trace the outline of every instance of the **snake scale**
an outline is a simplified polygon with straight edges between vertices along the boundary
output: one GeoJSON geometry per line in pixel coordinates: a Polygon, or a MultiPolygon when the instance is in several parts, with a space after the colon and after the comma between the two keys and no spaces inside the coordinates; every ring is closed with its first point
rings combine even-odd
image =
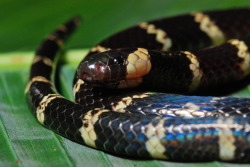
{"type": "Polygon", "coordinates": [[[203,12],[193,12],[189,14],[142,23],[113,35],[92,48],[89,53],[80,64],[76,72],[73,85],[73,93],[76,102],[70,101],[56,93],[51,78],[55,56],[65,41],[72,33],[81,21],[77,16],[62,25],[45,39],[37,50],[31,67],[29,80],[25,92],[28,103],[33,113],[41,124],[59,134],[76,142],[113,154],[148,159],[152,158],[179,161],[206,161],[215,160],[245,162],[250,162],[250,99],[243,98],[201,96],[191,96],[175,94],[151,93],[160,91],[165,92],[190,93],[194,91],[206,89],[211,86],[222,85],[245,78],[250,73],[250,57],[249,53],[250,41],[249,37],[250,33],[250,10],[245,8],[203,12]]]}

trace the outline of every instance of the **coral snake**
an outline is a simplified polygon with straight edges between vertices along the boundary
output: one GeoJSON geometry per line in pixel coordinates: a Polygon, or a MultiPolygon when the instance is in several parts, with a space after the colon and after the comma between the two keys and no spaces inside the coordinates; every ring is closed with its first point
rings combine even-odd
{"type": "Polygon", "coordinates": [[[240,80],[248,76],[250,69],[250,56],[249,52],[250,38],[246,37],[250,34],[250,9],[244,8],[205,12],[193,12],[189,14],[148,22],[144,22],[120,32],[106,39],[91,49],[88,54],[79,65],[74,78],[73,94],[76,102],[68,100],[57,93],[51,79],[55,57],[58,51],[80,22],[79,18],[75,17],[62,25],[45,39],[37,50],[31,66],[29,81],[25,90],[26,98],[33,113],[41,124],[59,134],[76,142],[117,155],[121,155],[140,158],[146,158],[167,159],[177,161],[206,161],[215,160],[245,162],[250,162],[250,99],[244,98],[178,95],[181,93],[188,93],[240,80]],[[151,93],[156,92],[174,92],[179,94],[151,93]]]}

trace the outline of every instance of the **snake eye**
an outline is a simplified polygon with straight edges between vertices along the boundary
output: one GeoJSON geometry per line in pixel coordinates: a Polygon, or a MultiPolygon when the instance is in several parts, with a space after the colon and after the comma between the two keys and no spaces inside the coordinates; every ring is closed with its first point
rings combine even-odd
{"type": "Polygon", "coordinates": [[[114,59],[114,63],[119,64],[124,64],[125,62],[123,57],[117,57],[114,59]]]}

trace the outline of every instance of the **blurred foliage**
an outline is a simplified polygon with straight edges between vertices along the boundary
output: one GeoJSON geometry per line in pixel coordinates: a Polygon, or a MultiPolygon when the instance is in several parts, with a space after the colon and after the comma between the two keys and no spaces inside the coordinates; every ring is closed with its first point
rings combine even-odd
{"type": "Polygon", "coordinates": [[[73,16],[79,15],[83,18],[82,25],[72,41],[69,44],[70,48],[88,48],[92,46],[113,33],[126,28],[139,22],[169,16],[177,15],[190,12],[189,11],[222,9],[227,8],[246,6],[250,4],[249,0],[90,0],[74,0],[70,1],[62,0],[39,0],[35,1],[29,0],[1,0],[0,3],[0,52],[35,50],[38,45],[44,37],[46,35],[57,26],[73,16]]]}

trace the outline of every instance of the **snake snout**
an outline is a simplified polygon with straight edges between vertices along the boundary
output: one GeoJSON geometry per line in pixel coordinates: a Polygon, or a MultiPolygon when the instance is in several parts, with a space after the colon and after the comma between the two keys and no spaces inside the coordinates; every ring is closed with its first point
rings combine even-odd
{"type": "Polygon", "coordinates": [[[86,61],[80,64],[78,68],[77,73],[79,77],[80,78],[84,80],[93,81],[105,81],[110,79],[110,69],[107,64],[103,63],[99,61],[96,62],[86,61]]]}

